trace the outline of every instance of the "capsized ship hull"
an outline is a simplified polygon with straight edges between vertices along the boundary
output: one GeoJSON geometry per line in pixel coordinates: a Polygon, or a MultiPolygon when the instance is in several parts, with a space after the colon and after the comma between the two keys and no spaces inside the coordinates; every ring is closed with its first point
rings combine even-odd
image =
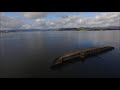
{"type": "Polygon", "coordinates": [[[104,47],[94,48],[90,48],[82,51],[72,52],[73,53],[68,53],[60,57],[59,57],[56,59],[55,60],[53,63],[53,66],[55,66],[63,64],[70,61],[71,60],[75,59],[76,58],[80,58],[82,60],[91,56],[94,56],[98,54],[105,53],[106,52],[114,49],[114,47],[108,46],[104,47]]]}

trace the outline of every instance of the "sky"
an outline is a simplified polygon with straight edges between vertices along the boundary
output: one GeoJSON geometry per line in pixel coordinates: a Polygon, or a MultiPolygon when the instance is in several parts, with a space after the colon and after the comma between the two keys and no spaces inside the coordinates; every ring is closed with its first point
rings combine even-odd
{"type": "Polygon", "coordinates": [[[115,26],[120,26],[120,12],[0,12],[0,30],[5,30],[22,29],[45,29],[66,28],[70,28],[87,27],[98,27],[115,26]]]}

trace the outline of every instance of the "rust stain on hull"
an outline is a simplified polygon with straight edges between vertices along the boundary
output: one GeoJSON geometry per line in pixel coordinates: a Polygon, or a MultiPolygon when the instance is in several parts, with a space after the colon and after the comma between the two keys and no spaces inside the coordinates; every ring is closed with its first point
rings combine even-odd
{"type": "Polygon", "coordinates": [[[84,59],[89,57],[92,56],[102,53],[109,51],[114,49],[114,47],[108,46],[104,47],[94,48],[89,48],[85,50],[75,52],[69,53],[66,54],[60,57],[59,57],[56,59],[55,60],[53,63],[52,67],[63,64],[70,61],[71,60],[78,58],[82,59],[80,60],[84,60],[84,59]]]}

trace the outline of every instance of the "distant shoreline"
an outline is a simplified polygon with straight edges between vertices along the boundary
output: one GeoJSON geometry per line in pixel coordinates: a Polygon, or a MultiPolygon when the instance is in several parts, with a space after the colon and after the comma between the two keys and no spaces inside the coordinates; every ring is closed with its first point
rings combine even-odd
{"type": "Polygon", "coordinates": [[[111,29],[109,30],[44,30],[46,31],[42,30],[38,30],[28,31],[26,30],[22,31],[24,30],[19,31],[15,30],[16,31],[9,31],[11,30],[7,31],[0,31],[0,33],[4,33],[17,32],[37,32],[37,31],[41,32],[54,31],[113,31],[120,30],[120,29],[112,29],[114,30],[111,29]]]}
{"type": "Polygon", "coordinates": [[[0,30],[0,33],[4,33],[15,32],[28,32],[41,31],[107,31],[116,30],[120,30],[120,27],[81,27],[79,28],[65,28],[51,29],[23,29],[9,30],[0,30]]]}

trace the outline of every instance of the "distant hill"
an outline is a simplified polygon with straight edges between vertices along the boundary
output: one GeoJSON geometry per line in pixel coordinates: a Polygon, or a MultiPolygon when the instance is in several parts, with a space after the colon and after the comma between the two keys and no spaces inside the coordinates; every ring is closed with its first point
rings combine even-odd
{"type": "Polygon", "coordinates": [[[7,32],[26,32],[39,31],[74,31],[87,30],[91,30],[89,31],[94,30],[120,30],[120,26],[111,26],[109,27],[87,27],[73,28],[65,28],[51,29],[25,29],[11,30],[0,30],[0,32],[4,32],[2,33],[7,32]]]}
{"type": "Polygon", "coordinates": [[[19,29],[17,30],[0,30],[0,32],[26,32],[39,31],[52,31],[49,29],[19,29]]]}
{"type": "Polygon", "coordinates": [[[59,31],[74,31],[79,29],[77,28],[60,28],[55,30],[59,31]]]}
{"type": "Polygon", "coordinates": [[[120,29],[120,26],[112,26],[110,27],[106,27],[109,29],[120,29]]]}
{"type": "Polygon", "coordinates": [[[108,27],[81,27],[77,29],[81,30],[120,30],[120,26],[112,26],[108,27]]]}

